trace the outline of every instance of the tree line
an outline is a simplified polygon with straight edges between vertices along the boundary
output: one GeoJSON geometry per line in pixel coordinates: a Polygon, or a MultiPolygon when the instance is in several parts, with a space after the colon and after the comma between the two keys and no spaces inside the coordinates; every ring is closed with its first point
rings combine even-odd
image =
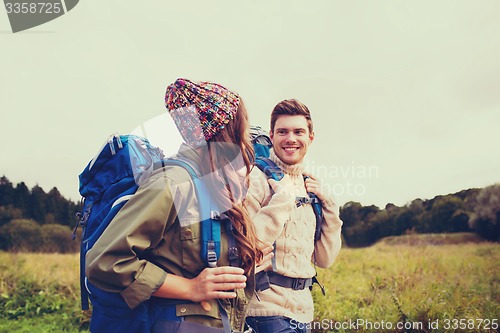
{"type": "Polygon", "coordinates": [[[79,242],[71,239],[76,220],[76,214],[80,209],[78,204],[63,197],[56,187],[47,192],[37,185],[29,189],[23,181],[14,186],[7,177],[3,176],[0,179],[0,250],[15,251],[60,252],[60,253],[75,252],[79,250],[79,242]]]}
{"type": "MultiPolygon", "coordinates": [[[[344,222],[342,234],[346,245],[353,247],[369,246],[384,237],[402,235],[412,233],[434,233],[475,232],[485,239],[500,242],[500,183],[480,189],[470,189],[447,195],[441,195],[429,200],[416,199],[401,207],[388,203],[383,210],[374,205],[364,206],[357,202],[349,202],[340,207],[340,217],[344,222]]],[[[29,189],[23,181],[15,186],[4,176],[0,178],[0,250],[15,251],[74,252],[79,251],[79,238],[82,230],[77,234],[77,240],[72,240],[73,229],[77,221],[76,214],[80,209],[80,205],[63,197],[56,187],[47,192],[37,185],[29,189]]]]}
{"type": "Polygon", "coordinates": [[[413,233],[437,233],[474,232],[486,240],[498,242],[500,238],[500,183],[480,189],[470,189],[447,195],[440,195],[428,200],[416,199],[406,205],[399,207],[393,204],[387,204],[383,210],[374,205],[364,206],[357,202],[348,202],[340,208],[340,217],[344,223],[342,232],[346,245],[354,247],[369,246],[384,237],[401,235],[413,233]]]}

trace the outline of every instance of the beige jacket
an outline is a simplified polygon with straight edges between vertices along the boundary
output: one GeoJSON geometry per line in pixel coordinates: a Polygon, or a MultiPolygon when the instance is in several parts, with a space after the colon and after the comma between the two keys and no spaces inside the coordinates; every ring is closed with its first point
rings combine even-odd
{"type": "MultiPolygon", "coordinates": [[[[322,226],[321,239],[315,243],[314,236],[316,220],[311,205],[307,204],[297,207],[294,198],[307,196],[303,178],[303,165],[286,165],[271,151],[271,158],[289,177],[283,179],[289,189],[293,189],[293,193],[274,193],[270,187],[266,176],[257,168],[252,170],[246,204],[256,227],[257,237],[265,246],[275,243],[277,273],[290,277],[307,278],[315,276],[315,269],[312,262],[315,256],[317,267],[328,268],[334,261],[341,247],[341,230],[342,222],[338,216],[338,206],[330,199],[322,201],[325,221],[322,226]]],[[[309,289],[297,290],[271,285],[271,288],[258,293],[260,301],[255,297],[252,299],[248,316],[272,316],[277,315],[289,317],[303,323],[312,322],[314,315],[314,308],[311,293],[309,289]]]]}

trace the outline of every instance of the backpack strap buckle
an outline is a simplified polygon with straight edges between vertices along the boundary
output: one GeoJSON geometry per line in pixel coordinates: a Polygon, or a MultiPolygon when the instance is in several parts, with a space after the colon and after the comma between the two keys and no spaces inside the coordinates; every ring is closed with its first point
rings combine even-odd
{"type": "Polygon", "coordinates": [[[88,219],[90,215],[92,208],[92,204],[89,204],[83,213],[78,217],[80,217],[79,224],[83,227],[85,226],[88,219]]]}
{"type": "Polygon", "coordinates": [[[228,259],[229,261],[231,266],[235,266],[236,267],[238,266],[239,258],[239,252],[237,247],[230,247],[228,250],[228,259]]]}
{"type": "Polygon", "coordinates": [[[217,266],[217,255],[215,251],[215,242],[212,240],[211,240],[207,242],[207,262],[209,267],[213,268],[217,266]]]}
{"type": "Polygon", "coordinates": [[[296,278],[292,280],[292,282],[291,289],[296,290],[301,290],[305,289],[305,283],[304,279],[296,278]]]}
{"type": "Polygon", "coordinates": [[[88,204],[86,209],[82,212],[78,212],[76,213],[77,221],[76,221],[72,236],[72,240],[76,240],[76,234],[79,226],[82,226],[84,229],[86,225],[92,209],[92,203],[91,203],[89,204],[88,204]]]}
{"type": "Polygon", "coordinates": [[[295,198],[297,207],[299,207],[304,204],[316,204],[320,203],[320,202],[316,195],[313,194],[308,197],[301,197],[299,196],[295,198]]]}
{"type": "Polygon", "coordinates": [[[221,219],[221,216],[219,212],[215,210],[211,210],[210,213],[210,218],[214,220],[218,220],[221,219]]]}
{"type": "Polygon", "coordinates": [[[309,197],[303,197],[297,196],[295,200],[297,208],[305,204],[311,204],[311,198],[309,197]]]}

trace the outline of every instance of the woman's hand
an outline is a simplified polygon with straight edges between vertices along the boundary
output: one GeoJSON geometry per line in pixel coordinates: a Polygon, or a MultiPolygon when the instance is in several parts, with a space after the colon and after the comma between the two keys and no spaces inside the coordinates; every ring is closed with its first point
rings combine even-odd
{"type": "Polygon", "coordinates": [[[256,274],[268,268],[272,264],[271,260],[274,256],[273,249],[274,249],[272,245],[262,249],[263,257],[260,261],[256,263],[255,274],[256,274]]]}
{"type": "Polygon", "coordinates": [[[190,279],[172,274],[167,274],[165,281],[153,294],[152,296],[166,298],[190,300],[194,302],[201,302],[204,309],[210,306],[206,301],[219,298],[223,299],[234,298],[236,297],[235,289],[246,288],[246,278],[243,268],[227,266],[221,267],[205,268],[196,278],[190,279]]]}
{"type": "Polygon", "coordinates": [[[242,289],[246,287],[246,278],[243,268],[227,266],[222,267],[206,268],[196,277],[190,280],[190,295],[189,299],[194,302],[198,302],[215,299],[228,299],[237,297],[233,289],[242,289]]]}

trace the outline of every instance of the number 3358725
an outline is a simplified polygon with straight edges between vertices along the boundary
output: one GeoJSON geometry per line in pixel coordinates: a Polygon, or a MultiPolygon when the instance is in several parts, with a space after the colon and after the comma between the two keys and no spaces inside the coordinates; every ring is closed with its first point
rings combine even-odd
{"type": "Polygon", "coordinates": [[[62,10],[61,3],[37,2],[39,3],[4,3],[8,14],[14,13],[15,14],[37,14],[35,13],[44,14],[59,14],[62,10]]]}
{"type": "Polygon", "coordinates": [[[498,319],[443,319],[444,326],[442,327],[447,330],[450,329],[456,330],[459,329],[481,329],[488,330],[492,329],[494,330],[498,329],[499,325],[498,323],[498,319]]]}

